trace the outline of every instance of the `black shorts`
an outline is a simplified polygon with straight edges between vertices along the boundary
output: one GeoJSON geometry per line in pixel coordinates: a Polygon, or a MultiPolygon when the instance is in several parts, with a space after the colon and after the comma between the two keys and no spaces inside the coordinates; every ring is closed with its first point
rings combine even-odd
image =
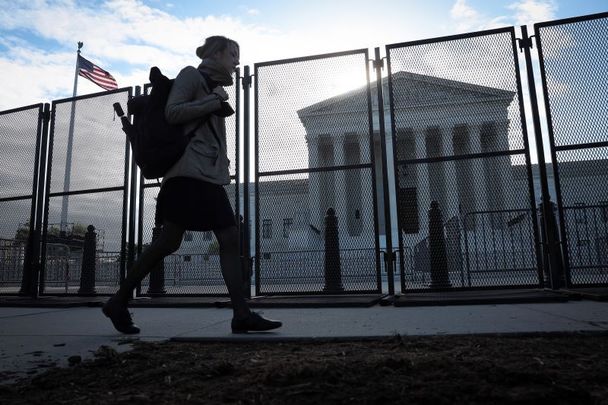
{"type": "Polygon", "coordinates": [[[176,177],[170,179],[162,185],[157,201],[157,215],[160,223],[167,221],[184,226],[186,230],[197,231],[207,231],[223,229],[236,225],[234,213],[226,192],[223,186],[196,179],[184,177],[176,177]]]}

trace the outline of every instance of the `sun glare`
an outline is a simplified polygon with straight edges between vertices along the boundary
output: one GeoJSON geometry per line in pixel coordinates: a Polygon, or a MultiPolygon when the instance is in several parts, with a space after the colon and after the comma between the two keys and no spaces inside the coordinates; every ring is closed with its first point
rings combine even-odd
{"type": "Polygon", "coordinates": [[[345,70],[336,74],[328,84],[328,93],[332,96],[337,96],[362,87],[366,85],[366,75],[364,69],[358,69],[356,70],[345,70]]]}

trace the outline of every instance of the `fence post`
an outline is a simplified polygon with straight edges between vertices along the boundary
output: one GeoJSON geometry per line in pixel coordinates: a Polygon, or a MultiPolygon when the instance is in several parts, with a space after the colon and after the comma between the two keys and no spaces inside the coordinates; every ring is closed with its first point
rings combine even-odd
{"type": "Polygon", "coordinates": [[[376,71],[376,86],[378,117],[378,128],[380,139],[382,162],[382,174],[383,206],[385,226],[385,235],[386,253],[385,257],[388,288],[388,295],[395,295],[394,280],[394,263],[396,256],[393,250],[392,237],[392,227],[391,216],[389,182],[387,148],[386,140],[385,121],[382,70],[384,66],[383,60],[380,56],[380,48],[375,47],[375,57],[373,64],[376,71]]]}
{"type": "MultiPolygon", "coordinates": [[[[163,259],[154,267],[150,273],[149,278],[149,284],[147,294],[153,296],[158,296],[166,294],[165,285],[164,259],[163,259]]],[[[158,239],[163,228],[159,225],[155,225],[152,231],[152,242],[158,239]]]]}
{"type": "Polygon", "coordinates": [[[238,214],[239,220],[240,254],[240,259],[242,279],[242,289],[244,294],[246,298],[251,298],[251,282],[252,270],[251,261],[249,258],[249,256],[245,250],[246,243],[245,242],[246,233],[245,228],[244,217],[238,214]]]}
{"type": "MultiPolygon", "coordinates": [[[[527,28],[524,24],[521,28],[522,38],[519,42],[520,50],[524,52],[533,122],[538,161],[539,175],[541,190],[541,207],[540,223],[543,249],[541,253],[543,258],[542,262],[544,273],[550,276],[551,289],[560,289],[561,280],[565,280],[569,287],[570,279],[567,255],[567,248],[563,248],[554,213],[552,207],[551,196],[549,191],[544,149],[536,89],[531,56],[532,38],[528,36],[527,28]],[[558,273],[567,272],[565,278],[558,273]]],[[[559,175],[555,172],[556,188],[559,189],[559,175]]],[[[563,227],[561,237],[566,237],[563,227]]],[[[551,133],[551,124],[549,120],[549,130],[551,133]]],[[[548,108],[547,115],[551,116],[548,108]]],[[[563,213],[561,226],[563,226],[563,213]]],[[[558,191],[558,202],[560,201],[558,191]]],[[[541,57],[541,67],[543,62],[541,57]]]]}
{"type": "Polygon", "coordinates": [[[340,255],[339,238],[338,221],[333,208],[328,208],[325,218],[325,246],[324,269],[324,273],[325,285],[323,291],[328,292],[342,292],[343,288],[341,280],[341,270],[340,255]]]}
{"type": "Polygon", "coordinates": [[[443,228],[442,214],[437,201],[432,201],[429,213],[429,254],[430,258],[431,288],[452,288],[449,277],[447,262],[446,243],[443,228]]]}
{"type": "MultiPolygon", "coordinates": [[[[243,101],[243,149],[242,153],[243,159],[243,221],[241,231],[241,240],[242,244],[241,250],[243,254],[242,259],[249,270],[253,272],[253,261],[251,255],[251,243],[250,245],[252,215],[250,211],[250,188],[251,142],[251,102],[250,98],[252,81],[252,75],[250,73],[250,65],[244,66],[244,72],[242,77],[243,101]]],[[[259,294],[259,259],[256,263],[256,294],[259,294]]],[[[245,297],[251,297],[250,287],[245,297]]],[[[238,186],[238,176],[237,178],[237,188],[238,186]]],[[[255,125],[254,127],[254,135],[255,133],[255,125]]]]}
{"type": "Polygon", "coordinates": [[[93,225],[89,225],[85,234],[84,239],[83,255],[82,262],[80,282],[80,287],[78,293],[80,295],[93,295],[96,293],[95,288],[96,245],[96,237],[95,228],[93,225]]]}

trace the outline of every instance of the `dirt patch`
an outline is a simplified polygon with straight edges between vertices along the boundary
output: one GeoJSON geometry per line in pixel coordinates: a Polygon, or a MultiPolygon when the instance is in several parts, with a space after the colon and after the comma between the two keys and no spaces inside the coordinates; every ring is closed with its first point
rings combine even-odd
{"type": "Polygon", "coordinates": [[[75,362],[72,367],[51,369],[43,374],[15,384],[0,386],[0,404],[145,404],[215,404],[226,403],[249,404],[387,404],[391,403],[434,404],[608,404],[608,335],[559,334],[547,336],[467,336],[397,337],[376,341],[293,343],[136,343],[132,351],[119,353],[108,347],[100,347],[93,361],[75,362]]]}

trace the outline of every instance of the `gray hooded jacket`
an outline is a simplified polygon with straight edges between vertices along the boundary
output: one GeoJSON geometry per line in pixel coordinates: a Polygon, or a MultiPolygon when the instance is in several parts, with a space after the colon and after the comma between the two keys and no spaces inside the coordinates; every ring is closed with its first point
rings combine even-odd
{"type": "Polygon", "coordinates": [[[224,118],[211,114],[220,108],[220,98],[212,93],[203,77],[195,67],[189,66],[181,70],[176,78],[169,95],[165,111],[167,121],[172,124],[183,124],[185,134],[197,129],[181,158],[172,166],[163,178],[163,183],[172,177],[186,177],[198,179],[220,185],[230,184],[229,166],[230,162],[227,156],[226,133],[224,118]],[[206,120],[206,122],[199,126],[200,120],[206,120]]]}

